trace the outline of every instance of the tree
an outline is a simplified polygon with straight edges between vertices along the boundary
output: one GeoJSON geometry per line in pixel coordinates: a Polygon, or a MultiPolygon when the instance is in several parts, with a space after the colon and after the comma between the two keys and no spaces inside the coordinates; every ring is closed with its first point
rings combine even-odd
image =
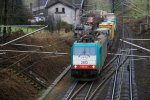
{"type": "MultiPolygon", "coordinates": [[[[22,0],[0,0],[0,25],[15,25],[28,24],[27,9],[25,9],[24,5],[22,0]]],[[[5,38],[7,35],[7,29],[5,26],[3,29],[3,37],[5,38]]],[[[10,30],[11,28],[12,27],[7,28],[10,30]]]]}

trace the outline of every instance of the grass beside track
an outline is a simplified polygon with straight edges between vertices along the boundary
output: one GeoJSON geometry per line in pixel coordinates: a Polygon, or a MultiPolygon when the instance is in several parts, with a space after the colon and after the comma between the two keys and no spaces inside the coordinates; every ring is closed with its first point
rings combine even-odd
{"type": "Polygon", "coordinates": [[[92,5],[93,6],[89,9],[94,10],[102,10],[106,11],[111,12],[111,4],[110,0],[88,0],[88,5],[92,5]]]}
{"type": "MultiPolygon", "coordinates": [[[[127,16],[132,17],[136,19],[143,17],[146,15],[147,15],[147,9],[148,11],[147,7],[147,3],[148,5],[147,0],[128,0],[125,4],[127,5],[124,5],[124,9],[125,11],[124,15],[127,16]]],[[[122,9],[121,6],[121,4],[118,10],[117,8],[117,11],[121,9],[122,9]]]]}
{"type": "Polygon", "coordinates": [[[24,5],[30,7],[30,4],[31,2],[34,8],[37,4],[37,0],[23,0],[24,5]]]}
{"type": "MultiPolygon", "coordinates": [[[[12,26],[11,28],[11,32],[23,31],[25,33],[29,33],[34,31],[42,27],[26,27],[16,26],[12,26]]],[[[49,31],[45,29],[43,30],[42,30],[39,32],[46,33],[49,31]]],[[[2,33],[2,29],[1,32],[0,33],[2,33]]],[[[2,26],[1,28],[3,28],[2,26]]]]}

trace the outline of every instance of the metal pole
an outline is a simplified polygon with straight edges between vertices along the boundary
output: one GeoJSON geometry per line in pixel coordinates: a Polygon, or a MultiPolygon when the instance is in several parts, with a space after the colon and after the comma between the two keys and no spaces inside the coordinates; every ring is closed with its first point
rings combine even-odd
{"type": "Polygon", "coordinates": [[[44,7],[46,7],[48,3],[49,0],[47,0],[44,7]]]}
{"type": "Polygon", "coordinates": [[[136,39],[130,38],[126,38],[126,40],[139,41],[150,41],[150,39],[136,39]]]}
{"type": "Polygon", "coordinates": [[[27,34],[22,36],[10,41],[5,43],[1,45],[0,46],[4,46],[16,41],[25,37],[39,31],[44,29],[48,27],[48,25],[46,26],[41,28],[37,30],[27,34]]]}
{"type": "Polygon", "coordinates": [[[119,50],[122,51],[137,51],[139,49],[126,49],[124,50],[119,50]]]}
{"type": "Polygon", "coordinates": [[[150,50],[146,48],[140,46],[127,41],[121,39],[119,40],[123,42],[131,45],[137,47],[146,51],[150,52],[150,50]]]}
{"type": "Polygon", "coordinates": [[[41,15],[40,14],[40,0],[38,0],[38,7],[37,16],[41,15]]]}
{"type": "Polygon", "coordinates": [[[37,27],[41,27],[39,26],[44,27],[44,25],[0,25],[2,27],[30,27],[28,26],[37,27]]]}
{"type": "MultiPolygon", "coordinates": [[[[124,18],[122,16],[122,29],[123,39],[124,37],[124,18]]],[[[122,0],[122,12],[124,12],[124,0],[122,0]]]]}
{"type": "MultiPolygon", "coordinates": [[[[131,61],[137,61],[142,60],[146,60],[146,58],[139,58],[137,59],[131,59],[131,61]]],[[[131,90],[132,90],[132,89],[131,88],[131,90]]]]}
{"type": "Polygon", "coordinates": [[[146,58],[150,58],[150,56],[146,56],[134,55],[121,54],[110,53],[106,53],[109,55],[110,55],[123,56],[131,57],[135,57],[146,58]]]}
{"type": "Polygon", "coordinates": [[[25,51],[13,50],[0,50],[0,52],[11,52],[24,53],[34,53],[45,54],[49,54],[62,55],[68,55],[68,53],[64,53],[54,52],[45,52],[33,51],[25,51]]]}
{"type": "Polygon", "coordinates": [[[34,47],[44,48],[42,47],[44,46],[34,45],[22,44],[17,44],[11,43],[12,45],[21,46],[34,47]]]}
{"type": "Polygon", "coordinates": [[[115,4],[115,0],[112,0],[112,13],[114,13],[115,9],[114,10],[115,4]]]}

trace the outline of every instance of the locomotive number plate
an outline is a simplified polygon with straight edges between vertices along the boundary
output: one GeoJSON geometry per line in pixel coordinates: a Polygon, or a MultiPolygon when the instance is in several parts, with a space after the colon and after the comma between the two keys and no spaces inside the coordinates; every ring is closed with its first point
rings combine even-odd
{"type": "Polygon", "coordinates": [[[81,64],[88,64],[88,61],[81,61],[81,64]]]}

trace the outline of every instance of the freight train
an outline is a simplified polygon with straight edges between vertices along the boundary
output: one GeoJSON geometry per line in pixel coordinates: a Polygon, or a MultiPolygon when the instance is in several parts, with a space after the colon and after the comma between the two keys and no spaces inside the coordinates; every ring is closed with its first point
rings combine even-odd
{"type": "Polygon", "coordinates": [[[84,15],[80,18],[80,24],[76,25],[75,29],[73,30],[75,30],[74,33],[74,37],[81,37],[85,34],[89,34],[95,29],[96,29],[103,18],[104,17],[100,17],[100,15],[95,12],[89,12],[88,14],[84,15]],[[82,27],[83,28],[80,27],[81,25],[82,27]]]}
{"type": "Polygon", "coordinates": [[[76,79],[82,81],[89,81],[97,79],[97,78],[100,73],[106,59],[107,55],[107,51],[109,42],[113,40],[115,35],[116,27],[116,18],[114,14],[113,13],[109,13],[105,18],[102,22],[100,22],[98,27],[94,30],[93,30],[92,34],[87,34],[81,37],[80,40],[75,42],[72,47],[71,54],[71,76],[76,79]]]}

